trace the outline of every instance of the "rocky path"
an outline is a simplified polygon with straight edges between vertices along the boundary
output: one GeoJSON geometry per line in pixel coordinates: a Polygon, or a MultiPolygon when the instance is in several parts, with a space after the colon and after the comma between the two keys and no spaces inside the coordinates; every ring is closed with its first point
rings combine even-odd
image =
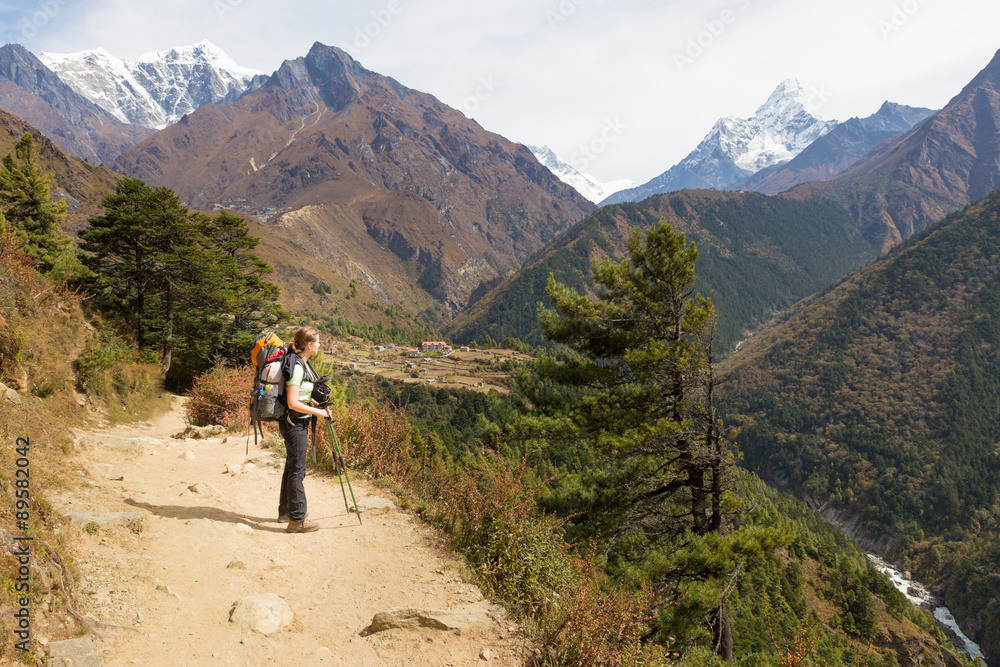
{"type": "MultiPolygon", "coordinates": [[[[149,426],[82,433],[75,459],[79,485],[53,497],[54,506],[73,520],[65,529],[82,580],[78,588],[78,611],[95,619],[132,629],[97,627],[98,636],[75,640],[79,645],[49,642],[50,664],[202,666],[207,665],[518,665],[522,651],[521,634],[500,608],[484,600],[478,588],[463,581],[460,565],[443,550],[434,532],[397,508],[372,485],[352,479],[363,521],[345,509],[339,481],[310,474],[305,482],[311,520],[322,525],[316,533],[289,535],[275,519],[282,460],[253,444],[247,457],[245,435],[182,440],[170,437],[185,430],[176,409],[149,426]],[[53,656],[70,648],[78,653],[69,663],[53,656]]],[[[46,628],[35,631],[43,643],[46,628]]]]}

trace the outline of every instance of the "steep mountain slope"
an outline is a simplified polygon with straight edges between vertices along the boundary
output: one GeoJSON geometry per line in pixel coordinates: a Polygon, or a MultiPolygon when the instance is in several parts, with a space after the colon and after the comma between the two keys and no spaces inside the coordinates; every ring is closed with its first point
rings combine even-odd
{"type": "Polygon", "coordinates": [[[810,95],[795,79],[788,79],[778,86],[765,103],[758,108],[754,116],[748,119],[729,117],[719,119],[701,143],[682,161],[659,176],[640,186],[617,192],[601,202],[602,205],[641,200],[654,194],[690,189],[710,188],[726,189],[764,168],[789,160],[837,125],[837,121],[824,121],[810,110],[810,95]]]}
{"type": "Polygon", "coordinates": [[[726,423],[735,429],[747,466],[778,486],[796,492],[870,548],[905,560],[923,579],[944,586],[948,604],[993,660],[1000,659],[1000,558],[1000,448],[1000,357],[995,352],[1000,335],[1000,191],[926,229],[879,261],[849,276],[835,287],[800,304],[756,335],[728,363],[725,407],[726,423]]]}
{"type": "Polygon", "coordinates": [[[114,191],[115,185],[120,176],[104,167],[91,164],[69,154],[40,132],[16,116],[0,109],[0,157],[13,153],[15,144],[27,133],[32,134],[35,148],[39,155],[39,162],[46,169],[52,169],[55,174],[50,188],[54,197],[65,197],[68,206],[66,226],[71,231],[83,226],[87,218],[101,211],[100,203],[106,195],[114,191]]]}
{"type": "Polygon", "coordinates": [[[561,180],[570,185],[591,202],[598,203],[612,194],[620,190],[634,187],[634,183],[627,179],[621,179],[606,183],[599,182],[591,176],[580,172],[574,167],[561,159],[547,146],[538,147],[526,145],[535,157],[561,180]]]}
{"type": "Polygon", "coordinates": [[[884,150],[889,144],[881,146],[882,142],[902,139],[902,135],[935,111],[929,109],[910,107],[886,101],[875,114],[865,118],[851,118],[816,140],[790,161],[763,169],[732,188],[745,189],[770,194],[774,194],[805,182],[828,180],[842,173],[878,147],[884,150]]]}
{"type": "Polygon", "coordinates": [[[847,214],[839,207],[821,203],[768,197],[755,193],[729,193],[707,190],[657,195],[641,202],[605,206],[548,245],[518,272],[456,319],[449,331],[457,341],[471,341],[489,335],[498,341],[510,335],[535,344],[541,343],[536,316],[536,303],[548,301],[544,291],[550,272],[560,281],[584,291],[590,291],[590,260],[604,255],[619,261],[626,256],[626,240],[635,228],[644,232],[661,217],[696,243],[699,250],[697,289],[712,299],[720,315],[717,348],[721,356],[729,352],[747,332],[779,310],[816,291],[875,255],[856,232],[847,214]]]}
{"type": "Polygon", "coordinates": [[[19,45],[9,44],[0,49],[0,107],[4,108],[38,129],[69,153],[96,163],[111,160],[127,147],[150,135],[152,130],[123,123],[73,90],[35,56],[19,45]]]}
{"type": "Polygon", "coordinates": [[[413,312],[414,302],[389,300],[387,284],[403,284],[432,296],[451,311],[462,308],[479,285],[514,272],[524,258],[594,209],[592,205],[543,167],[527,149],[489,132],[432,97],[365,69],[341,50],[316,43],[306,57],[285,62],[263,87],[230,105],[206,105],[122,155],[115,164],[122,172],[174,189],[185,203],[196,208],[228,207],[252,213],[295,235],[304,216],[315,222],[314,233],[302,241],[315,255],[332,258],[342,276],[354,270],[376,296],[413,312]],[[336,250],[345,235],[357,240],[366,252],[346,257],[336,250]]]}
{"type": "Polygon", "coordinates": [[[71,54],[41,52],[38,58],[74,90],[124,123],[159,129],[174,122],[206,103],[232,103],[246,92],[258,89],[268,79],[263,73],[239,66],[220,49],[206,39],[194,45],[174,48],[169,51],[146,53],[134,62],[119,59],[100,48],[71,54]]]}
{"type": "Polygon", "coordinates": [[[867,238],[878,246],[888,248],[942,217],[983,196],[1000,185],[1000,50],[991,61],[946,107],[915,127],[899,142],[873,154],[831,182],[802,184],[792,191],[791,196],[830,198],[846,207],[867,238]]]}

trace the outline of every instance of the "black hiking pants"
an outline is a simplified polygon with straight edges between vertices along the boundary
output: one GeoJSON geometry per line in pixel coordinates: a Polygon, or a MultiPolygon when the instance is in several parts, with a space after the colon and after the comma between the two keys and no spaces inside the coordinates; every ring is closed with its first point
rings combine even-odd
{"type": "Polygon", "coordinates": [[[283,438],[286,450],[286,459],[281,484],[278,510],[279,516],[288,515],[291,521],[304,522],[307,511],[307,505],[303,482],[306,471],[306,464],[308,445],[308,429],[309,419],[295,420],[290,425],[284,420],[279,421],[279,431],[283,438]]]}

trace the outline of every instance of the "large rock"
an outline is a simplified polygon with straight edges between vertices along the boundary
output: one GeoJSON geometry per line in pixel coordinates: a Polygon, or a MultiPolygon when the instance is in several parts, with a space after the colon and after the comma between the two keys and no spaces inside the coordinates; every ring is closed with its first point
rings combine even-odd
{"type": "Polygon", "coordinates": [[[473,626],[489,624],[496,617],[503,614],[502,608],[486,603],[476,603],[452,610],[401,608],[392,609],[375,614],[369,627],[363,633],[367,635],[391,629],[406,629],[427,628],[441,630],[465,630],[473,626]]]}
{"type": "Polygon", "coordinates": [[[173,435],[172,438],[185,440],[189,438],[197,440],[210,438],[217,436],[226,432],[226,428],[220,425],[198,426],[193,426],[189,425],[184,431],[173,435]]]}
{"type": "Polygon", "coordinates": [[[83,450],[100,446],[127,454],[142,455],[146,453],[147,449],[157,445],[158,441],[154,438],[146,437],[123,437],[100,433],[89,433],[81,435],[77,443],[83,450]]]}
{"type": "Polygon", "coordinates": [[[68,511],[64,514],[75,524],[85,528],[89,524],[93,523],[100,529],[108,529],[116,527],[124,527],[136,534],[142,533],[144,526],[144,515],[139,512],[116,512],[103,514],[75,511],[68,511]]]}
{"type": "Polygon", "coordinates": [[[101,667],[105,664],[103,658],[94,655],[95,648],[91,637],[86,636],[77,638],[51,642],[48,646],[47,651],[50,659],[47,664],[51,666],[68,667],[101,667]]]}
{"type": "Polygon", "coordinates": [[[357,505],[357,510],[361,512],[368,512],[387,513],[396,510],[395,504],[390,500],[375,496],[360,499],[357,505]]]}
{"type": "Polygon", "coordinates": [[[230,610],[229,621],[247,629],[266,635],[272,634],[293,621],[293,614],[289,606],[280,598],[274,594],[267,593],[243,598],[235,602],[230,610]]]}
{"type": "Polygon", "coordinates": [[[12,388],[7,387],[0,383],[0,397],[4,397],[11,403],[15,405],[21,405],[21,400],[19,394],[12,388]]]}

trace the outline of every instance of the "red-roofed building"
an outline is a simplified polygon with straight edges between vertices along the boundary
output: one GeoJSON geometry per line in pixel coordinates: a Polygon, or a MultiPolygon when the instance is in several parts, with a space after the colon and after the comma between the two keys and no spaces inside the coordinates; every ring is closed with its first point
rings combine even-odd
{"type": "Polygon", "coordinates": [[[440,341],[426,341],[421,344],[421,350],[426,352],[429,351],[436,351],[443,352],[450,351],[453,349],[446,342],[440,341]]]}

